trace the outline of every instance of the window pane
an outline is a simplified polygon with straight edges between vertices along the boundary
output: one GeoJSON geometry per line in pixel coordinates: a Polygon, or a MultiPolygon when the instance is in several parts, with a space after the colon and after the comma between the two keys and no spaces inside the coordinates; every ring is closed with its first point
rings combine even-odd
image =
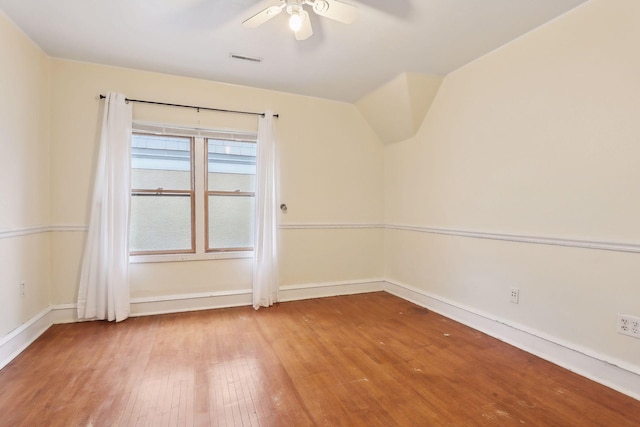
{"type": "Polygon", "coordinates": [[[251,192],[255,192],[255,175],[239,174],[215,173],[208,173],[208,188],[210,191],[251,192]]]}
{"type": "Polygon", "coordinates": [[[208,161],[207,167],[208,173],[208,189],[212,191],[230,191],[255,192],[256,154],[256,143],[207,139],[208,161]]]}
{"type": "Polygon", "coordinates": [[[255,198],[251,196],[223,196],[215,195],[208,198],[208,210],[209,214],[208,221],[209,232],[208,241],[208,248],[213,249],[246,248],[253,247],[254,219],[254,204],[255,198]]]}
{"type": "Polygon", "coordinates": [[[192,250],[191,225],[191,196],[187,195],[174,196],[132,195],[131,203],[130,252],[146,251],[167,251],[192,250]]]}
{"type": "Polygon", "coordinates": [[[136,189],[191,190],[191,139],[183,137],[149,135],[133,134],[132,139],[131,188],[136,189]]]}

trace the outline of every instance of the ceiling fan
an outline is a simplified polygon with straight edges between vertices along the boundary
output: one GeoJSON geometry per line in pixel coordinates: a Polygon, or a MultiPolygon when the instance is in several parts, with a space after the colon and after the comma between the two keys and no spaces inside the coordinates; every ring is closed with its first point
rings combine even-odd
{"type": "Polygon", "coordinates": [[[309,5],[316,14],[325,17],[347,24],[351,23],[356,19],[358,11],[356,6],[337,0],[279,0],[280,4],[271,6],[254,15],[243,22],[243,25],[248,28],[254,28],[259,26],[278,15],[284,10],[289,14],[289,26],[294,33],[297,40],[304,40],[310,37],[313,33],[309,14],[302,6],[309,5]]]}

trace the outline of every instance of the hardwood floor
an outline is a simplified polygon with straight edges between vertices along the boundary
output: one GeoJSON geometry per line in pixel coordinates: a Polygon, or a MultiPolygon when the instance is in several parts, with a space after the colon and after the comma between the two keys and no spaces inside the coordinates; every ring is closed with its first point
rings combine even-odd
{"type": "Polygon", "coordinates": [[[640,426],[640,402],[572,373],[448,319],[385,293],[366,294],[284,303],[257,312],[248,307],[157,316],[133,318],[119,324],[92,322],[53,326],[0,373],[0,425],[5,426],[289,426],[521,426],[640,426]]]}

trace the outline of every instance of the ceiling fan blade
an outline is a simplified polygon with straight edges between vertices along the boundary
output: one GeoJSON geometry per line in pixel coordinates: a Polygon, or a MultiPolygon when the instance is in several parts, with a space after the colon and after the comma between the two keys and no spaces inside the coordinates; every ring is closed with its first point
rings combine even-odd
{"type": "Polygon", "coordinates": [[[296,40],[305,40],[313,35],[313,31],[310,18],[308,12],[302,10],[301,13],[304,17],[300,28],[296,33],[295,31],[295,36],[296,40]]]}
{"type": "Polygon", "coordinates": [[[356,6],[337,0],[316,0],[313,4],[313,9],[316,14],[347,24],[351,23],[358,17],[358,9],[356,6]]]}
{"type": "Polygon", "coordinates": [[[249,18],[242,23],[244,27],[250,28],[254,28],[259,26],[281,13],[284,7],[284,4],[280,6],[272,6],[265,9],[249,18]]]}

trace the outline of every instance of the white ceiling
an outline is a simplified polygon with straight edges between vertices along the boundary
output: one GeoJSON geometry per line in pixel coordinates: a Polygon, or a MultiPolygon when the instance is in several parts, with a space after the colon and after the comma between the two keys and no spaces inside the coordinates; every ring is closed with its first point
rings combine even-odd
{"type": "Polygon", "coordinates": [[[243,28],[242,22],[265,7],[280,3],[275,0],[0,0],[0,7],[19,27],[51,56],[89,62],[141,69],[277,90],[344,101],[353,102],[404,71],[443,75],[475,59],[586,1],[582,0],[343,0],[358,6],[360,16],[353,24],[347,25],[317,16],[311,17],[315,35],[304,41],[296,41],[288,27],[285,13],[255,29],[243,28]],[[263,58],[263,63],[248,62],[230,58],[230,53],[263,58]]]}

